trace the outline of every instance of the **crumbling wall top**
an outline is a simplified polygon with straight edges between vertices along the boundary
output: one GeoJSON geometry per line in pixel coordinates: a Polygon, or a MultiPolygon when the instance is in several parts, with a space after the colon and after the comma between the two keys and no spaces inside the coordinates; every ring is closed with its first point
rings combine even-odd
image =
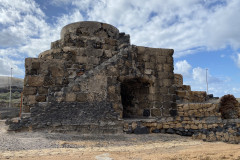
{"type": "Polygon", "coordinates": [[[83,22],[78,22],[69,24],[64,27],[63,28],[61,31],[61,39],[64,39],[65,36],[70,33],[78,36],[92,36],[96,37],[109,38],[118,39],[119,35],[119,30],[115,27],[109,24],[92,21],[81,21],[83,22]]]}

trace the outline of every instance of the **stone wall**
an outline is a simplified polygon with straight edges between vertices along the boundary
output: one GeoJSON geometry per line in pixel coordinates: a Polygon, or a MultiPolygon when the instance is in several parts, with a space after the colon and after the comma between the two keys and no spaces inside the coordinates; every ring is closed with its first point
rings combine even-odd
{"type": "MultiPolygon", "coordinates": [[[[27,58],[25,61],[26,75],[24,81],[23,101],[24,107],[24,112],[29,112],[31,117],[27,125],[21,124],[23,126],[35,129],[44,128],[54,128],[54,130],[76,130],[85,133],[86,131],[79,128],[89,127],[88,132],[108,132],[122,132],[122,124],[123,118],[136,118],[163,117],[174,116],[176,113],[175,93],[173,67],[173,49],[168,49],[152,48],[130,45],[130,37],[124,33],[119,33],[118,29],[108,24],[96,22],[79,22],[65,26],[61,32],[61,39],[51,44],[51,49],[39,54],[39,58],[27,58]],[[105,127],[105,130],[99,130],[105,127]]],[[[13,125],[12,129],[19,128],[13,125]]]]}
{"type": "Polygon", "coordinates": [[[183,86],[183,76],[180,74],[174,74],[174,84],[177,86],[183,86]]]}
{"type": "Polygon", "coordinates": [[[176,88],[176,98],[178,103],[202,103],[206,101],[208,99],[207,94],[205,91],[191,91],[191,86],[187,85],[183,85],[183,76],[180,74],[174,74],[174,85],[176,88]]]}
{"type": "Polygon", "coordinates": [[[221,115],[218,111],[219,105],[210,103],[197,103],[199,104],[193,103],[194,104],[179,104],[178,107],[179,115],[175,117],[162,118],[158,119],[136,120],[129,120],[124,122],[124,131],[127,133],[134,133],[138,134],[149,133],[159,133],[178,134],[184,136],[191,136],[197,139],[201,139],[205,141],[221,141],[233,143],[240,143],[240,119],[235,119],[225,120],[221,119],[221,115]]]}

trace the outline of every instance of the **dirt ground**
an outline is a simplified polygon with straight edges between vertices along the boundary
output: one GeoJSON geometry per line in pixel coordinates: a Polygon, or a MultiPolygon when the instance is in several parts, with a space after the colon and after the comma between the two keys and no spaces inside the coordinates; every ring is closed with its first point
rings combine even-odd
{"type": "MultiPolygon", "coordinates": [[[[29,160],[53,159],[60,160],[73,160],[77,159],[90,160],[123,160],[127,159],[132,160],[150,160],[169,159],[173,160],[178,159],[199,159],[203,160],[218,159],[231,159],[240,160],[240,145],[227,144],[223,143],[204,143],[197,141],[177,143],[173,140],[172,142],[168,142],[144,144],[136,144],[128,146],[121,145],[121,146],[110,147],[106,146],[98,147],[72,148],[45,149],[37,150],[13,151],[7,151],[0,153],[0,159],[29,160]]],[[[90,143],[98,143],[93,141],[94,142],[87,142],[90,143]]],[[[79,142],[82,143],[87,143],[85,142],[79,142]]]]}
{"type": "Polygon", "coordinates": [[[69,134],[42,132],[9,133],[5,130],[3,125],[0,125],[0,159],[2,160],[6,159],[15,160],[43,160],[41,159],[52,160],[157,160],[161,159],[174,160],[180,159],[184,160],[187,159],[191,160],[197,159],[204,160],[229,159],[240,160],[240,144],[229,144],[221,142],[217,142],[211,143],[198,140],[192,140],[191,137],[183,137],[176,135],[162,134],[128,135],[130,134],[110,135],[80,135],[75,133],[69,134]]]}

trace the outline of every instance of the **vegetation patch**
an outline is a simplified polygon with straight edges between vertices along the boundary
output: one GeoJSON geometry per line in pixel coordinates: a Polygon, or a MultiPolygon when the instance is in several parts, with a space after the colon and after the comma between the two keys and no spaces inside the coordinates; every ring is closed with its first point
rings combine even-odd
{"type": "Polygon", "coordinates": [[[235,119],[240,117],[240,106],[238,101],[233,95],[227,94],[229,95],[224,95],[220,100],[220,106],[219,111],[221,112],[223,120],[224,119],[235,119]]]}

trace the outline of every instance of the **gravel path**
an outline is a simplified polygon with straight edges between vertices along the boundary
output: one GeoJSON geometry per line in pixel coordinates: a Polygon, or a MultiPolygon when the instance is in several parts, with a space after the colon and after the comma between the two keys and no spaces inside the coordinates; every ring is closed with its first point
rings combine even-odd
{"type": "Polygon", "coordinates": [[[54,148],[58,148],[59,146],[55,144],[54,140],[53,140],[46,138],[44,133],[32,132],[12,132],[8,133],[6,130],[7,127],[4,120],[1,120],[0,123],[0,151],[11,151],[24,150],[37,149],[54,148]]]}
{"type": "Polygon", "coordinates": [[[45,131],[39,132],[7,132],[6,130],[7,126],[5,125],[5,121],[1,120],[0,123],[0,151],[12,151],[29,150],[33,150],[53,148],[80,148],[89,147],[122,146],[128,146],[132,145],[148,143],[165,142],[169,141],[184,142],[191,141],[191,137],[181,137],[177,135],[158,134],[154,134],[148,135],[150,134],[140,135],[127,134],[113,135],[86,135],[80,134],[82,135],[76,134],[50,133],[45,131]]]}
{"type": "Polygon", "coordinates": [[[68,160],[69,159],[75,160],[82,159],[107,160],[120,160],[124,159],[128,160],[143,160],[174,159],[185,159],[190,160],[209,159],[229,159],[240,160],[240,145],[228,144],[221,142],[216,142],[212,143],[195,140],[192,140],[191,137],[182,137],[177,135],[161,134],[153,134],[137,135],[131,134],[109,135],[96,135],[70,134],[39,132],[6,132],[6,127],[4,121],[0,121],[0,160],[31,160],[54,159],[68,160]]]}

